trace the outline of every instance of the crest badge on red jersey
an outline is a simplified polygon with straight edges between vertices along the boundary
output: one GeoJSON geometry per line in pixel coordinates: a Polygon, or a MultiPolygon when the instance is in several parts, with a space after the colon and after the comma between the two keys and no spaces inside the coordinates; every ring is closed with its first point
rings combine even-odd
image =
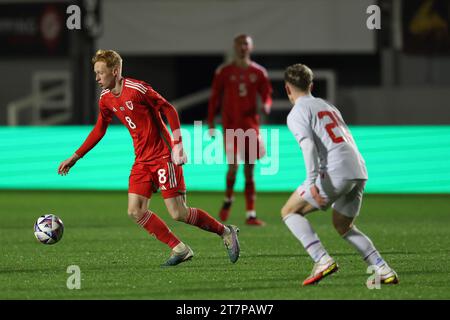
{"type": "Polygon", "coordinates": [[[256,82],[257,78],[257,75],[253,73],[252,72],[249,76],[249,78],[252,83],[256,82]]]}
{"type": "Polygon", "coordinates": [[[134,107],[132,101],[126,101],[126,105],[129,110],[133,110],[134,107]]]}

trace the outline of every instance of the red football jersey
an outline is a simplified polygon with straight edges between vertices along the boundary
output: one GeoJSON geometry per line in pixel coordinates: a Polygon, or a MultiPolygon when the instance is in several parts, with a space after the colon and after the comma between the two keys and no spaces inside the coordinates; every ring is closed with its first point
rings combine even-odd
{"type": "Polygon", "coordinates": [[[233,63],[222,65],[216,71],[212,86],[212,93],[209,101],[208,112],[208,123],[212,124],[220,104],[222,111],[222,121],[224,128],[235,129],[241,128],[245,130],[251,128],[259,129],[259,117],[257,107],[257,93],[261,96],[263,103],[270,106],[272,102],[271,96],[272,92],[272,88],[266,70],[261,66],[253,62],[246,68],[239,67],[233,63]]]}
{"type": "Polygon", "coordinates": [[[117,96],[108,90],[103,90],[100,96],[99,103],[99,116],[96,125],[89,136],[80,148],[75,152],[81,157],[94,147],[103,136],[109,123],[114,115],[126,126],[132,136],[135,152],[135,162],[154,163],[163,159],[170,158],[173,141],[163,120],[162,121],[161,112],[166,115],[173,131],[180,128],[179,120],[175,108],[145,82],[128,78],[125,77],[121,94],[117,96]]]}

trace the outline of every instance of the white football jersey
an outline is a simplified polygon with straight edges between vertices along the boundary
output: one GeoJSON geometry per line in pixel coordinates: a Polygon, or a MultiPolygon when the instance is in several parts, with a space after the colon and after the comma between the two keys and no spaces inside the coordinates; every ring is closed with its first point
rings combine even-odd
{"type": "MultiPolygon", "coordinates": [[[[317,153],[305,152],[302,147],[305,163],[317,163],[319,167],[309,171],[317,173],[325,171],[334,177],[348,180],[357,179],[367,179],[368,176],[365,162],[358,149],[349,130],[337,108],[322,99],[307,95],[297,99],[287,118],[288,127],[295,137],[299,144],[307,142],[306,139],[311,141],[317,150],[317,153]],[[316,153],[319,159],[307,159],[307,157],[311,157],[316,153]]],[[[315,180],[308,171],[309,179],[315,180]]]]}

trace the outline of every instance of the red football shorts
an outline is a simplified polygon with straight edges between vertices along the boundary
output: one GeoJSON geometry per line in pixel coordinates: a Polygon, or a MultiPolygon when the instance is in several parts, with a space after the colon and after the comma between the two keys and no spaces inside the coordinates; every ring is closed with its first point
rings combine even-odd
{"type": "Polygon", "coordinates": [[[185,194],[186,190],[183,174],[183,171],[181,166],[176,165],[169,161],[165,161],[155,164],[149,164],[135,163],[132,168],[129,179],[129,187],[128,192],[141,195],[147,198],[151,198],[153,192],[156,192],[159,188],[164,199],[172,198],[181,195],[185,194]]]}
{"type": "Polygon", "coordinates": [[[237,163],[237,156],[239,156],[239,159],[247,163],[253,164],[259,159],[263,157],[266,153],[263,140],[256,129],[253,134],[241,136],[237,133],[235,135],[231,135],[227,138],[227,134],[224,134],[224,140],[225,150],[227,158],[228,163],[237,163]]]}

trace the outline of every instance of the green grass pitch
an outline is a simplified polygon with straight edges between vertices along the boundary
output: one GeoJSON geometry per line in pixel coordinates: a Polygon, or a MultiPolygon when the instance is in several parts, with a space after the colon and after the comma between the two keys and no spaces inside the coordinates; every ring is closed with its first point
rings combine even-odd
{"type": "MultiPolygon", "coordinates": [[[[154,198],[149,207],[161,216],[181,239],[192,247],[195,253],[194,260],[172,268],[158,267],[169,255],[168,248],[149,235],[127,217],[127,192],[21,191],[0,191],[1,220],[0,227],[0,299],[277,299],[450,299],[450,280],[448,269],[450,262],[450,197],[446,195],[366,195],[357,226],[370,237],[384,257],[399,274],[400,282],[399,286],[383,286],[379,289],[369,290],[365,284],[367,278],[366,265],[359,256],[332,228],[330,212],[313,213],[309,218],[327,249],[340,265],[340,270],[317,285],[303,288],[300,282],[311,272],[312,262],[282,222],[279,214],[280,208],[289,195],[285,193],[259,193],[256,205],[260,216],[269,224],[262,229],[244,225],[244,200],[241,194],[237,195],[229,222],[240,226],[241,257],[235,265],[230,263],[221,239],[215,235],[170,219],[159,193],[154,198]],[[53,213],[61,217],[65,225],[65,232],[62,240],[55,245],[41,245],[34,239],[33,226],[36,217],[46,213],[53,213]],[[78,265],[81,271],[81,289],[70,290],[65,286],[69,275],[66,268],[71,265],[78,265]]],[[[203,208],[216,216],[223,197],[221,193],[190,193],[187,200],[190,206],[203,208]]]]}

